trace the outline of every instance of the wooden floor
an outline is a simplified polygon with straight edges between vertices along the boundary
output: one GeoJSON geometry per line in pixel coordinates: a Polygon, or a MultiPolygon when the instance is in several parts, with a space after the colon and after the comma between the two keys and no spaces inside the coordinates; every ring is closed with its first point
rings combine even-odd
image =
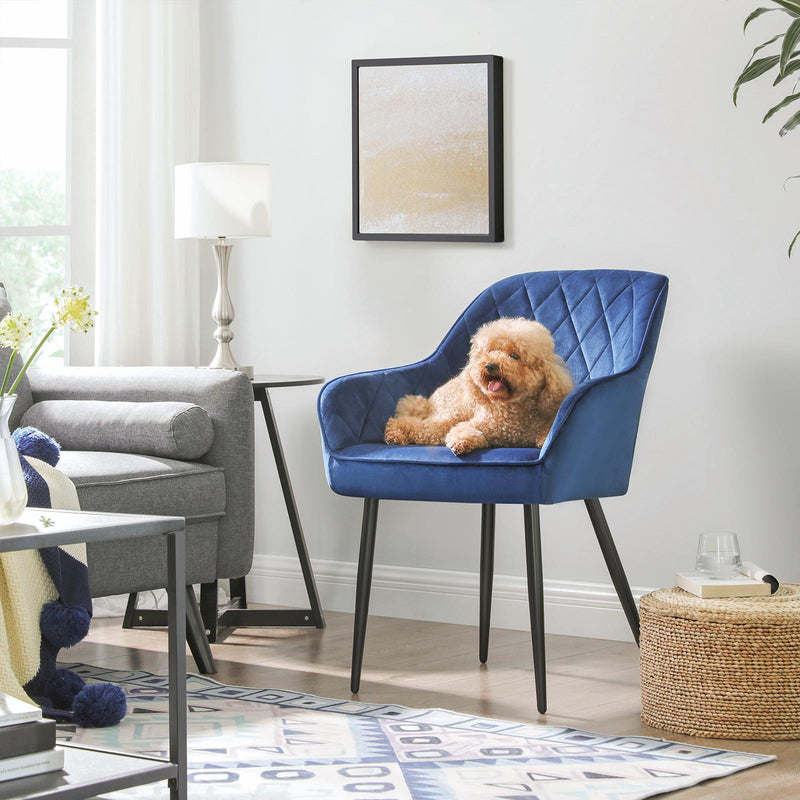
{"type": "MultiPolygon", "coordinates": [[[[381,703],[389,702],[418,707],[441,707],[471,714],[559,726],[567,726],[606,734],[638,734],[778,756],[778,761],[672,794],[681,799],[800,799],[800,742],[773,742],[704,740],[658,731],[641,724],[637,648],[629,643],[551,635],[547,639],[548,713],[542,717],[536,712],[530,638],[526,632],[493,629],[488,664],[479,665],[477,627],[373,617],[369,619],[360,700],[381,703]]],[[[212,648],[219,668],[215,678],[223,683],[301,691],[327,697],[349,698],[349,668],[351,652],[352,614],[326,613],[327,629],[238,629],[212,648]]],[[[60,655],[62,659],[112,668],[143,669],[166,674],[166,634],[157,630],[121,630],[120,619],[94,619],[88,639],[60,655]]],[[[192,659],[187,656],[187,671],[197,671],[192,659]]]]}

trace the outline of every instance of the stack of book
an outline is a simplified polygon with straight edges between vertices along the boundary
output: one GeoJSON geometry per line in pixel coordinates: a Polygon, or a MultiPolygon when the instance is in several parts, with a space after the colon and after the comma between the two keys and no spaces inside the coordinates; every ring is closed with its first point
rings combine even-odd
{"type": "Polygon", "coordinates": [[[41,709],[37,706],[0,692],[0,781],[6,781],[63,769],[64,763],[64,751],[55,747],[56,721],[43,719],[41,709]]]}
{"type": "Polygon", "coordinates": [[[743,562],[739,573],[732,578],[725,580],[715,579],[698,572],[681,572],[675,574],[675,585],[701,598],[746,597],[761,596],[767,596],[775,593],[779,587],[779,582],[775,577],[751,562],[743,562]]]}

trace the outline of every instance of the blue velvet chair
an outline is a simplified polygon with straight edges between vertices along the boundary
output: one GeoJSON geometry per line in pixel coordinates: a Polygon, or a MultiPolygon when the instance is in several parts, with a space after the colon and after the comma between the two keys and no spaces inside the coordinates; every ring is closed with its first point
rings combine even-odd
{"type": "Polygon", "coordinates": [[[668,290],[668,278],[658,274],[616,270],[534,272],[506,278],[488,288],[472,302],[429,358],[408,366],[349,375],[332,380],[323,387],[318,403],[327,480],[334,493],[365,498],[357,581],[351,684],[353,694],[359,690],[369,600],[379,499],[480,503],[482,507],[480,570],[480,615],[479,658],[483,664],[487,660],[493,567],[495,507],[498,503],[523,505],[537,707],[542,714],[546,709],[543,591],[539,505],[584,500],[609,571],[635,639],[639,636],[638,612],[599,500],[627,492],[644,391],[656,348],[668,290]],[[483,323],[504,316],[522,316],[540,321],[553,333],[557,353],[568,363],[576,388],[566,397],[542,448],[488,448],[457,457],[446,446],[390,446],[383,442],[384,427],[399,398],[407,394],[428,394],[459,372],[466,362],[472,333],[483,323]]]}

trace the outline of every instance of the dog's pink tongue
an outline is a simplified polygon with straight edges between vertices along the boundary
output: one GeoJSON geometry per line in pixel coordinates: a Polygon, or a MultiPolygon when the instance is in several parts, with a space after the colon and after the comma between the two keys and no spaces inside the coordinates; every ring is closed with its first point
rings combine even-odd
{"type": "Polygon", "coordinates": [[[493,380],[488,383],[488,388],[490,392],[494,393],[500,391],[503,385],[500,380],[493,380]]]}

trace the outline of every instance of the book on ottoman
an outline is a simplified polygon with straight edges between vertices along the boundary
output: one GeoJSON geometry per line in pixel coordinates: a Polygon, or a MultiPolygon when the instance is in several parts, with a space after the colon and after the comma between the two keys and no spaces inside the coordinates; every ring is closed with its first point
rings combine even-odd
{"type": "Polygon", "coordinates": [[[675,585],[701,598],[745,597],[750,596],[767,596],[776,592],[780,585],[778,580],[764,569],[750,562],[744,561],[741,565],[739,573],[732,578],[726,579],[712,578],[698,571],[688,572],[678,572],[675,576],[675,585]]]}

